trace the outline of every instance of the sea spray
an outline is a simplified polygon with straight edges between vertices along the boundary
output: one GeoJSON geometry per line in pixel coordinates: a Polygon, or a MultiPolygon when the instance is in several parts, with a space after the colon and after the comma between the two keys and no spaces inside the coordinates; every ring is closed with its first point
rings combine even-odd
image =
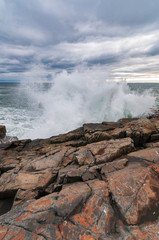
{"type": "Polygon", "coordinates": [[[34,112],[35,113],[33,118],[29,120],[28,129],[26,127],[20,138],[46,138],[60,133],[64,133],[81,126],[83,123],[109,121],[116,121],[121,118],[126,117],[136,117],[140,116],[149,109],[155,105],[155,98],[149,90],[142,93],[131,91],[126,82],[108,82],[104,80],[100,81],[94,80],[87,76],[82,75],[82,77],[77,75],[77,73],[69,74],[65,72],[55,77],[53,81],[47,84],[43,82],[35,81],[23,84],[22,93],[28,99],[28,103],[34,112]]]}

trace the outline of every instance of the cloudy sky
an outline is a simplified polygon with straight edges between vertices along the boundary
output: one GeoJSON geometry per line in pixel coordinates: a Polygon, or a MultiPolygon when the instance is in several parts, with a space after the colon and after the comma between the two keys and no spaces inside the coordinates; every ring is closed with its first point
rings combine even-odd
{"type": "Polygon", "coordinates": [[[57,74],[65,71],[69,73],[76,71],[94,75],[96,72],[96,78],[103,77],[107,79],[118,80],[126,79],[128,81],[159,81],[159,0],[153,0],[74,0],[0,0],[0,80],[6,80],[37,79],[50,80],[57,74]]]}

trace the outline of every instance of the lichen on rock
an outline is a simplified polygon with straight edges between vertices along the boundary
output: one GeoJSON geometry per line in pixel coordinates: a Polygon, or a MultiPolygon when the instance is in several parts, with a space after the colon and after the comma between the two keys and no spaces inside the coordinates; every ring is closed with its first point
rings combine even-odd
{"type": "MultiPolygon", "coordinates": [[[[123,119],[115,123],[85,124],[80,128],[65,134],[60,135],[49,139],[25,140],[17,140],[0,144],[0,169],[1,173],[0,180],[0,239],[27,239],[31,240],[36,239],[40,240],[47,239],[85,240],[108,239],[123,239],[128,240],[139,239],[148,239],[159,240],[159,234],[159,136],[159,119],[157,115],[151,118],[133,119],[123,119]]],[[[5,138],[6,131],[4,127],[0,127],[0,137],[5,138]]]]}

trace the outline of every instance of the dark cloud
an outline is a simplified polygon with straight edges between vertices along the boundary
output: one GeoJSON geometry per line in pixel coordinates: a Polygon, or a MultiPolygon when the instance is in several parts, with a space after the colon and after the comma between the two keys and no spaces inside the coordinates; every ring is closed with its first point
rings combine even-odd
{"type": "Polygon", "coordinates": [[[154,46],[149,50],[147,55],[152,56],[154,56],[159,55],[159,46],[157,43],[157,46],[154,46]]]}
{"type": "Polygon", "coordinates": [[[117,56],[102,56],[89,60],[87,64],[90,66],[95,65],[111,65],[109,64],[117,63],[119,60],[117,56]]]}
{"type": "Polygon", "coordinates": [[[131,26],[140,25],[146,25],[149,23],[153,23],[159,20],[158,9],[159,11],[159,4],[158,0],[151,0],[153,1],[145,0],[136,0],[132,1],[122,0],[101,0],[98,8],[97,13],[98,18],[111,23],[115,24],[119,24],[131,26]]]}
{"type": "Polygon", "coordinates": [[[154,70],[158,64],[157,59],[159,52],[158,44],[159,38],[159,32],[158,28],[159,22],[159,0],[154,0],[150,1],[146,0],[136,0],[132,1],[122,0],[54,0],[33,0],[0,0],[0,9],[1,13],[0,18],[0,39],[1,55],[0,64],[1,78],[26,78],[36,74],[38,71],[45,76],[50,76],[64,69],[71,71],[80,65],[84,65],[89,68],[93,68],[101,66],[106,71],[111,71],[113,76],[136,71],[143,69],[142,64],[144,63],[149,70],[151,66],[154,70]]]}

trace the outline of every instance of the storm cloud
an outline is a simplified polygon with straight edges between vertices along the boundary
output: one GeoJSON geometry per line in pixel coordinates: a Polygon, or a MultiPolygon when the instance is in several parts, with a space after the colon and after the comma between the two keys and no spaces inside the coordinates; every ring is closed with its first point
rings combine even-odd
{"type": "Polygon", "coordinates": [[[79,69],[87,69],[87,72],[102,72],[103,78],[108,78],[114,80],[127,79],[128,81],[139,80],[148,80],[157,81],[159,78],[158,64],[159,52],[159,13],[159,0],[136,0],[132,1],[122,0],[45,0],[0,0],[0,79],[13,80],[17,80],[40,77],[44,80],[53,78],[58,73],[65,71],[70,72],[79,69]]]}

